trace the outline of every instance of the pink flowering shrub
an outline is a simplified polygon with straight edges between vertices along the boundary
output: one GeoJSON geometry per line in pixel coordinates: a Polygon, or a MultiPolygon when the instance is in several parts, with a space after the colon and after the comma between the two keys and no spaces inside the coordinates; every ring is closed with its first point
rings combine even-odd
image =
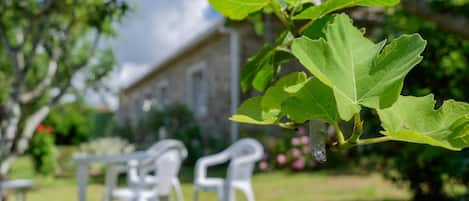
{"type": "Polygon", "coordinates": [[[316,164],[312,158],[309,144],[310,140],[306,133],[304,128],[300,127],[297,131],[293,133],[289,133],[281,135],[283,137],[274,138],[267,142],[265,147],[266,149],[266,154],[263,158],[259,164],[259,170],[264,171],[276,169],[281,169],[295,171],[300,171],[309,170],[315,167],[316,164]]]}

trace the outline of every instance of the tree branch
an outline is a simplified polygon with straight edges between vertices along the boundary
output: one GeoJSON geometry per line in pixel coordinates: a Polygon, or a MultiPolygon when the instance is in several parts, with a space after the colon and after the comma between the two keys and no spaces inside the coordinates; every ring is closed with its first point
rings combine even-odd
{"type": "Polygon", "coordinates": [[[23,154],[26,150],[28,146],[29,142],[29,141],[34,133],[35,130],[41,121],[42,122],[49,112],[50,111],[50,107],[49,105],[45,105],[38,110],[27,118],[25,121],[24,128],[16,143],[16,145],[13,153],[16,154],[23,154]]]}
{"type": "Polygon", "coordinates": [[[37,48],[42,41],[45,33],[46,33],[46,30],[47,20],[45,17],[41,16],[39,25],[37,30],[35,30],[36,34],[32,37],[32,45],[31,50],[27,53],[26,57],[25,66],[23,70],[25,72],[28,70],[33,60],[36,53],[37,48]]]}
{"type": "Polygon", "coordinates": [[[55,75],[57,71],[57,62],[55,58],[51,58],[49,62],[48,69],[47,73],[43,79],[35,88],[28,92],[20,95],[20,102],[24,104],[24,103],[28,103],[41,96],[46,89],[50,86],[55,75]]]}
{"type": "Polygon", "coordinates": [[[469,40],[469,29],[466,27],[469,27],[469,19],[463,16],[454,15],[450,13],[440,13],[433,11],[429,5],[428,1],[424,0],[403,0],[402,3],[404,10],[415,15],[431,21],[441,28],[449,32],[453,33],[462,37],[469,40]]]}

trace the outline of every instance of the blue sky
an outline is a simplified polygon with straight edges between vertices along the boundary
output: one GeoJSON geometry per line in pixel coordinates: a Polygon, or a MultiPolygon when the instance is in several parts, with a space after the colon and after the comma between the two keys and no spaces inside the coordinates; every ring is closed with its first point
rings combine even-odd
{"type": "MultiPolygon", "coordinates": [[[[117,69],[109,79],[109,82],[115,92],[133,82],[147,72],[153,67],[179,49],[183,45],[202,33],[223,17],[211,8],[207,0],[126,0],[134,5],[135,9],[129,13],[117,27],[118,35],[116,39],[106,42],[113,46],[118,65],[117,69]]],[[[113,108],[117,107],[117,99],[113,96],[103,92],[101,96],[94,95],[90,95],[88,102],[95,105],[105,104],[109,105],[113,108]]]]}

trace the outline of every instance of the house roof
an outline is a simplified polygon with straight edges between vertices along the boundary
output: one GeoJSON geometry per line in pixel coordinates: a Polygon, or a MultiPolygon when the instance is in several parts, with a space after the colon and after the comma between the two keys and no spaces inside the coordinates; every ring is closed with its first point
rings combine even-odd
{"type": "Polygon", "coordinates": [[[224,26],[225,19],[222,18],[218,20],[205,31],[200,34],[191,40],[180,48],[173,54],[169,55],[168,57],[152,67],[151,69],[142,76],[131,83],[120,91],[124,93],[124,95],[128,93],[135,88],[136,88],[157,73],[165,66],[176,60],[188,52],[197,47],[208,39],[214,36],[215,34],[220,33],[220,29],[224,26]]]}

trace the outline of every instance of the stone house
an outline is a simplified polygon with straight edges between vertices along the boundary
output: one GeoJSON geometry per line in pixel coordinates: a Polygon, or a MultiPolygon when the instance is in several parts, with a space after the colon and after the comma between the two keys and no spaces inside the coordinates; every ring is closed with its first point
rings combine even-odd
{"type": "Polygon", "coordinates": [[[260,36],[255,33],[252,26],[246,23],[237,24],[229,28],[225,26],[225,21],[221,20],[201,35],[193,40],[173,55],[156,66],[140,79],[121,91],[121,97],[118,115],[120,121],[137,121],[143,112],[151,107],[163,107],[171,103],[182,103],[187,105],[193,112],[200,126],[210,133],[236,139],[239,131],[238,124],[229,121],[228,119],[236,110],[241,98],[239,79],[240,70],[242,65],[255,51],[261,47],[268,36],[260,36]]]}
{"type": "MultiPolygon", "coordinates": [[[[267,15],[265,21],[266,30],[262,36],[256,34],[252,25],[248,23],[239,23],[229,27],[225,27],[225,21],[221,20],[201,35],[190,42],[170,57],[154,67],[151,71],[140,79],[121,91],[121,97],[118,118],[122,121],[137,121],[143,112],[151,107],[163,107],[171,103],[182,103],[187,105],[193,112],[199,124],[205,132],[211,135],[217,135],[221,138],[229,136],[231,140],[235,140],[239,134],[239,124],[229,121],[229,117],[235,113],[240,102],[249,95],[241,94],[239,80],[241,68],[248,58],[260,48],[266,42],[272,42],[282,26],[279,22],[273,20],[267,15]]],[[[369,23],[377,20],[381,10],[365,9],[357,9],[350,13],[360,26],[371,27],[369,23]]],[[[294,64],[289,69],[297,69],[293,66],[299,66],[294,64]]]]}

